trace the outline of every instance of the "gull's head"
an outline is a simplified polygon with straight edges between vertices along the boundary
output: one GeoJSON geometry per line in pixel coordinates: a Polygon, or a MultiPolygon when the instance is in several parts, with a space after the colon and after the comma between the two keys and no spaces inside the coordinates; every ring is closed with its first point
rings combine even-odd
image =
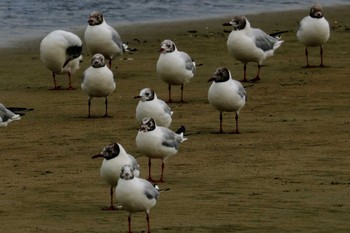
{"type": "Polygon", "coordinates": [[[92,58],[91,62],[91,66],[95,68],[97,68],[104,67],[105,65],[105,59],[103,55],[101,54],[95,54],[92,58]]]}
{"type": "Polygon", "coordinates": [[[146,102],[144,101],[149,101],[153,100],[155,96],[155,92],[150,88],[145,88],[141,90],[139,96],[136,96],[136,98],[141,98],[141,101],[146,102]]]}
{"type": "Polygon", "coordinates": [[[154,130],[156,128],[156,124],[153,118],[149,117],[146,117],[142,119],[139,131],[146,132],[154,130]]]}
{"type": "Polygon", "coordinates": [[[228,23],[224,23],[223,26],[232,26],[233,28],[233,30],[242,30],[246,28],[248,22],[245,16],[236,16],[228,23]]]}
{"type": "Polygon", "coordinates": [[[218,82],[224,82],[230,79],[231,77],[230,71],[226,68],[224,67],[221,67],[217,68],[213,75],[208,81],[209,82],[213,82],[211,81],[218,82]]]}
{"type": "Polygon", "coordinates": [[[322,18],[323,16],[322,7],[318,4],[316,4],[312,6],[310,10],[310,16],[313,18],[322,18]]]}
{"type": "Polygon", "coordinates": [[[164,54],[173,52],[177,49],[175,43],[172,41],[168,39],[167,39],[163,41],[162,40],[159,52],[164,54]]]}
{"type": "Polygon", "coordinates": [[[126,180],[130,180],[134,178],[134,172],[133,168],[129,165],[124,165],[121,169],[120,178],[126,180]]]}
{"type": "Polygon", "coordinates": [[[103,15],[102,13],[98,11],[95,11],[91,13],[90,14],[88,18],[88,24],[91,26],[99,25],[103,23],[104,19],[103,20],[103,15]]]}
{"type": "Polygon", "coordinates": [[[92,158],[97,158],[102,157],[106,159],[107,160],[112,159],[118,156],[120,152],[120,145],[117,143],[113,143],[104,147],[101,153],[99,154],[94,155],[92,158]]]}

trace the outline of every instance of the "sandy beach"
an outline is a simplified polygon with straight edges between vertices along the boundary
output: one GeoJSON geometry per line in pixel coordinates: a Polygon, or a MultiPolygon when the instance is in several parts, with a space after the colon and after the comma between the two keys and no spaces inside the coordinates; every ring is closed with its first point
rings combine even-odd
{"type": "MultiPolygon", "coordinates": [[[[91,55],[86,53],[80,69],[73,77],[73,84],[78,90],[50,91],[53,84],[50,71],[44,67],[39,58],[40,38],[19,43],[16,47],[1,49],[0,102],[7,106],[35,108],[21,119],[0,130],[1,163],[0,168],[0,231],[9,233],[28,232],[97,232],[127,232],[127,212],[122,210],[112,212],[100,210],[109,204],[109,188],[98,175],[102,160],[92,160],[91,156],[100,152],[105,145],[115,141],[122,144],[126,151],[136,157],[141,167],[141,176],[146,178],[148,159],[139,152],[134,143],[138,128],[135,116],[137,101],[133,98],[144,87],[152,87],[161,99],[167,100],[167,85],[157,77],[155,68],[162,39],[172,39],[179,49],[190,54],[199,65],[195,77],[185,86],[184,97],[187,102],[170,104],[174,112],[171,130],[186,125],[188,140],[181,145],[179,153],[168,161],[165,172],[166,182],[158,185],[171,190],[161,194],[156,206],[151,211],[151,232],[177,233],[182,232],[205,233],[214,232],[261,233],[302,232],[347,233],[350,228],[350,157],[350,119],[349,65],[350,47],[350,6],[324,8],[324,13],[331,26],[331,38],[324,47],[324,61],[326,68],[302,68],[305,64],[304,47],[296,38],[297,22],[307,15],[309,10],[267,13],[246,16],[252,25],[270,33],[289,29],[282,37],[285,42],[264,64],[259,82],[245,85],[249,100],[240,113],[240,134],[217,134],[219,127],[219,113],[208,104],[207,93],[210,85],[207,81],[220,65],[230,69],[234,79],[243,79],[243,65],[228,55],[226,44],[229,29],[221,24],[228,21],[234,16],[203,20],[133,25],[116,27],[124,41],[137,50],[114,60],[113,72],[117,83],[116,91],[109,98],[109,113],[113,118],[104,118],[104,99],[92,99],[92,118],[87,118],[88,98],[80,89],[82,73],[90,64],[91,55]]],[[[133,216],[133,232],[146,232],[145,213],[138,213],[133,216]]],[[[232,132],[235,126],[234,113],[224,113],[224,131],[232,132]]],[[[319,65],[319,48],[310,48],[310,63],[319,65]]],[[[252,63],[248,65],[248,77],[254,77],[257,65],[252,63]]],[[[154,176],[160,174],[160,161],[153,161],[154,176]]],[[[180,100],[180,87],[173,87],[173,100],[180,100]]],[[[66,76],[58,76],[59,84],[65,87],[68,82],[66,76]]],[[[83,39],[84,27],[77,34],[83,39]]]]}

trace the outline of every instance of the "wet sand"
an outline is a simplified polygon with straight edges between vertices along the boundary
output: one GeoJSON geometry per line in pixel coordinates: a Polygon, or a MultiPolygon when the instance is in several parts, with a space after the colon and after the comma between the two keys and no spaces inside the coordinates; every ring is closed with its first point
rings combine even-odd
{"type": "MultiPolygon", "coordinates": [[[[282,37],[285,42],[265,64],[261,72],[262,81],[252,84],[245,84],[249,100],[240,113],[240,134],[230,134],[234,129],[234,113],[224,113],[224,134],[217,134],[219,123],[219,113],[208,104],[207,92],[210,85],[207,81],[218,66],[227,66],[235,79],[242,79],[243,65],[229,56],[226,47],[227,34],[221,24],[230,20],[232,16],[218,19],[152,24],[142,24],[116,27],[124,40],[138,50],[114,61],[113,71],[117,82],[117,89],[109,99],[111,118],[104,118],[104,99],[94,99],[92,105],[92,119],[87,118],[87,96],[80,89],[81,75],[89,65],[91,55],[85,54],[81,69],[73,76],[75,91],[51,91],[52,83],[51,73],[44,67],[39,58],[39,40],[26,41],[13,48],[1,49],[0,100],[4,105],[35,108],[19,121],[12,122],[8,127],[0,129],[1,162],[0,169],[0,208],[1,232],[127,232],[127,215],[125,211],[106,212],[100,209],[109,204],[109,187],[99,178],[99,169],[102,162],[90,158],[111,142],[120,142],[128,152],[136,157],[141,166],[141,177],[147,177],[147,158],[141,155],[134,144],[138,126],[134,115],[137,101],[132,98],[144,87],[152,87],[161,99],[167,99],[167,85],[158,79],[155,70],[160,42],[167,38],[172,39],[180,50],[187,51],[199,65],[194,79],[185,87],[184,96],[186,103],[177,102],[170,104],[174,112],[171,128],[175,130],[181,125],[186,125],[188,140],[181,145],[179,153],[168,161],[165,172],[165,183],[159,184],[163,188],[171,188],[162,194],[155,208],[151,210],[151,232],[192,232],[196,233],[211,232],[306,232],[348,232],[350,228],[350,174],[349,99],[350,6],[324,8],[325,16],[331,24],[331,38],[324,47],[324,63],[328,67],[305,69],[304,47],[296,39],[297,21],[308,14],[308,9],[301,11],[267,13],[247,16],[252,26],[261,28],[268,33],[289,29],[282,37]]],[[[139,213],[133,217],[133,232],[144,232],[146,228],[145,214],[139,213]]],[[[319,50],[313,47],[310,51],[310,63],[319,65],[319,50]]],[[[248,76],[253,77],[256,71],[256,64],[248,64],[248,76]]],[[[180,99],[180,87],[173,87],[173,97],[175,101],[180,99]]],[[[160,174],[160,162],[154,161],[154,177],[160,174]]],[[[67,76],[59,76],[60,85],[67,86],[67,76]]],[[[77,33],[82,37],[83,30],[77,33]]]]}

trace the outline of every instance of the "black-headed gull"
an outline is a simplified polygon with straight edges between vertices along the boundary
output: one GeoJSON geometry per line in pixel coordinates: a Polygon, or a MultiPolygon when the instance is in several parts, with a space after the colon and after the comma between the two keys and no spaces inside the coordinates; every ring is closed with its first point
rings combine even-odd
{"type": "Polygon", "coordinates": [[[208,99],[210,104],[216,109],[220,112],[220,133],[223,133],[222,126],[222,112],[235,112],[236,125],[236,129],[235,133],[239,133],[238,124],[238,116],[241,109],[244,106],[247,99],[246,91],[240,82],[232,79],[230,71],[226,68],[220,66],[215,72],[212,78],[207,81],[212,83],[208,91],[208,99]]]}
{"type": "Polygon", "coordinates": [[[113,73],[110,69],[105,66],[105,60],[103,54],[95,54],[92,58],[90,67],[86,69],[83,75],[83,79],[81,85],[81,89],[89,96],[88,105],[88,118],[90,115],[91,99],[95,97],[100,98],[102,97],[105,98],[105,117],[108,117],[108,96],[115,90],[116,86],[113,73]]]}
{"type": "Polygon", "coordinates": [[[140,91],[139,95],[134,97],[139,99],[141,99],[140,100],[136,108],[136,118],[138,122],[141,122],[143,118],[148,117],[149,117],[153,118],[158,126],[169,127],[172,121],[172,115],[173,113],[168,105],[162,100],[157,98],[157,96],[155,92],[150,88],[145,88],[140,91]]]}
{"type": "Polygon", "coordinates": [[[106,183],[110,185],[110,206],[102,209],[107,210],[117,210],[113,203],[113,190],[116,186],[118,182],[122,167],[127,164],[131,166],[134,170],[134,175],[138,177],[140,173],[138,164],[135,158],[131,155],[129,155],[121,145],[117,143],[112,143],[112,144],[105,146],[100,154],[96,154],[91,158],[97,158],[101,157],[104,158],[100,170],[100,176],[106,183]]]}
{"type": "Polygon", "coordinates": [[[320,67],[324,67],[323,60],[323,46],[328,40],[330,36],[330,29],[328,21],[324,17],[321,6],[317,4],[311,7],[309,16],[304,17],[301,21],[297,33],[297,37],[299,41],[303,43],[306,47],[305,46],[306,63],[307,63],[305,67],[310,67],[308,57],[308,47],[320,47],[320,57],[321,61],[320,63],[320,67]]]}
{"type": "Polygon", "coordinates": [[[88,21],[88,25],[85,31],[84,36],[84,40],[86,44],[87,48],[92,54],[99,53],[103,54],[107,58],[109,59],[109,68],[111,68],[112,62],[114,56],[124,54],[125,50],[123,43],[119,34],[114,28],[107,24],[102,13],[97,11],[93,11],[89,16],[88,21]]]}
{"type": "Polygon", "coordinates": [[[8,125],[8,123],[9,123],[14,120],[19,120],[21,119],[20,115],[15,113],[8,109],[2,104],[0,102],[0,127],[4,127],[8,125]]]}
{"type": "Polygon", "coordinates": [[[228,23],[222,24],[225,26],[231,25],[233,29],[229,36],[227,40],[227,45],[230,56],[231,55],[236,59],[244,63],[244,77],[242,81],[247,82],[246,73],[246,64],[250,62],[255,62],[258,64],[258,68],[257,73],[255,78],[250,81],[254,82],[260,80],[260,69],[262,64],[266,58],[272,56],[275,50],[284,42],[280,40],[280,37],[274,37],[257,28],[252,28],[248,20],[245,16],[235,16],[233,20],[228,23]]]}
{"type": "Polygon", "coordinates": [[[168,88],[169,94],[168,102],[172,102],[171,93],[171,85],[181,85],[181,102],[184,102],[183,97],[183,89],[185,84],[190,81],[191,78],[193,78],[196,70],[196,65],[193,59],[186,53],[178,50],[174,42],[168,39],[161,42],[160,55],[156,65],[156,70],[158,75],[164,82],[168,84],[168,88]]]}
{"type": "Polygon", "coordinates": [[[54,90],[60,89],[60,86],[57,85],[56,79],[56,75],[64,74],[68,74],[69,82],[68,89],[73,90],[71,79],[72,75],[80,68],[78,63],[82,62],[82,42],[78,36],[70,32],[65,31],[61,30],[55,30],[47,35],[41,42],[40,47],[40,56],[41,60],[45,65],[48,69],[52,71],[53,78],[54,84],[54,90]]]}
{"type": "Polygon", "coordinates": [[[170,156],[177,154],[180,144],[188,138],[184,138],[184,134],[185,128],[182,126],[177,132],[173,132],[173,131],[165,127],[157,126],[154,120],[150,117],[146,117],[142,120],[136,139],[136,144],[141,153],[149,158],[149,173],[148,180],[153,181],[151,174],[151,159],[162,159],[162,168],[159,182],[164,182],[163,175],[164,171],[165,163],[170,156]]]}
{"type": "Polygon", "coordinates": [[[154,207],[159,197],[159,191],[148,181],[144,179],[136,177],[134,169],[128,165],[124,165],[121,170],[121,172],[117,187],[116,186],[115,194],[117,199],[125,210],[129,212],[128,219],[128,232],[131,233],[131,214],[138,212],[146,212],[147,228],[147,232],[150,233],[150,226],[149,217],[150,209],[154,207]]]}

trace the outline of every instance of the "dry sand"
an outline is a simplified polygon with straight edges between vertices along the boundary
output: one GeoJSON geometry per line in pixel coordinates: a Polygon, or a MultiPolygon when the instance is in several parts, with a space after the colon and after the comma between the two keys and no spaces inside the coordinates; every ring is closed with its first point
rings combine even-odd
{"type": "MultiPolygon", "coordinates": [[[[127,232],[127,215],[125,211],[107,212],[100,209],[109,203],[109,187],[99,178],[99,169],[102,161],[92,160],[91,156],[101,150],[103,146],[114,141],[121,143],[127,151],[138,158],[143,178],[147,176],[147,159],[138,152],[135,143],[138,125],[134,116],[137,101],[132,98],[144,87],[152,87],[162,99],[167,99],[167,86],[157,78],[155,69],[160,41],[166,38],[174,40],[180,50],[186,51],[200,64],[195,77],[185,88],[186,104],[176,103],[170,104],[174,111],[172,130],[181,125],[186,125],[188,140],[181,145],[180,152],[169,160],[165,172],[166,181],[160,187],[172,189],[162,194],[155,208],[151,210],[151,232],[264,232],[268,233],[295,232],[350,232],[350,186],[349,129],[350,97],[349,93],[350,15],[350,6],[325,8],[325,15],[331,25],[331,38],[324,48],[326,68],[305,69],[304,47],[295,39],[297,21],[308,14],[308,10],[279,13],[267,13],[248,16],[252,26],[261,28],[267,32],[291,30],[283,35],[284,43],[266,63],[261,72],[261,81],[246,88],[249,98],[240,115],[240,134],[215,134],[219,128],[218,113],[207,102],[208,79],[218,66],[228,66],[235,79],[242,79],[243,65],[228,55],[226,45],[227,34],[221,25],[233,16],[207,20],[158,24],[143,24],[117,27],[123,39],[139,51],[122,56],[127,60],[115,60],[113,69],[117,82],[117,89],[110,99],[110,113],[114,118],[104,119],[103,99],[93,99],[92,114],[96,117],[87,119],[87,97],[80,89],[81,74],[88,67],[91,56],[86,54],[80,70],[74,76],[75,91],[49,91],[52,84],[51,74],[39,60],[39,40],[25,42],[15,48],[1,49],[0,101],[7,106],[31,107],[35,110],[26,114],[22,119],[0,129],[1,164],[0,169],[0,232],[127,232]]],[[[146,230],[145,214],[139,213],[133,217],[133,232],[142,232],[146,230]]],[[[224,131],[234,131],[234,113],[224,113],[224,131]]],[[[310,50],[311,63],[319,65],[318,48],[310,50]]],[[[249,64],[248,71],[250,78],[256,74],[256,64],[249,64]]],[[[173,93],[174,100],[179,99],[180,89],[175,86],[173,93]]],[[[64,75],[59,78],[60,85],[67,86],[67,80],[64,75]]],[[[154,175],[159,175],[160,163],[155,162],[154,175]]]]}

